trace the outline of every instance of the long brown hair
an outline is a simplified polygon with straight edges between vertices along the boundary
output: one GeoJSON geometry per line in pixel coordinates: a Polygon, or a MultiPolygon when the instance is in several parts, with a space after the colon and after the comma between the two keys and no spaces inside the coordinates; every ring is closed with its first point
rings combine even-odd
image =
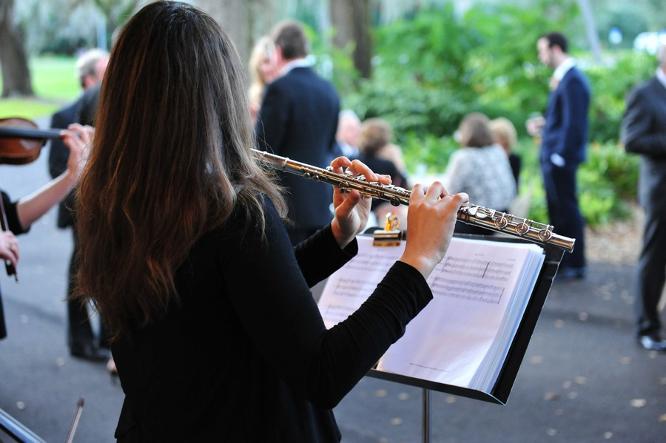
{"type": "Polygon", "coordinates": [[[84,300],[92,299],[116,339],[130,328],[151,322],[163,314],[170,303],[178,300],[173,274],[195,243],[205,232],[222,225],[234,209],[240,209],[257,220],[263,230],[262,193],[271,198],[280,212],[284,214],[284,202],[269,175],[259,167],[249,151],[254,141],[250,125],[243,70],[232,42],[211,17],[187,4],[172,2],[156,2],[146,6],[127,23],[114,46],[103,84],[93,148],[78,191],[77,228],[80,242],[77,298],[84,300]]]}

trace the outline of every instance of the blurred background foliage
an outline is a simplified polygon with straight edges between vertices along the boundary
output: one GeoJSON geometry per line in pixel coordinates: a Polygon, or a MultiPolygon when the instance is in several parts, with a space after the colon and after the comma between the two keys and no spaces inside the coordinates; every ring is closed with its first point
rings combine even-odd
{"type": "MultiPolygon", "coordinates": [[[[520,142],[516,150],[524,159],[520,190],[530,199],[529,216],[537,220],[548,220],[537,157],[538,141],[526,137],[525,122],[532,114],[544,112],[549,91],[548,82],[551,71],[538,62],[534,43],[544,31],[558,29],[567,33],[577,21],[578,9],[574,1],[552,2],[540,0],[527,7],[503,4],[477,5],[460,16],[450,6],[420,11],[412,17],[377,27],[375,31],[374,76],[363,80],[345,94],[345,105],[359,113],[362,118],[383,117],[393,125],[398,143],[402,145],[408,169],[414,174],[433,176],[444,172],[450,153],[458,147],[452,136],[462,118],[469,112],[482,112],[493,118],[502,116],[510,119],[518,130],[520,142]]],[[[627,202],[636,198],[637,158],[626,155],[618,144],[619,130],[627,92],[636,84],[654,74],[656,63],[653,56],[638,52],[615,49],[612,54],[604,53],[604,64],[593,65],[588,52],[573,48],[573,53],[588,76],[592,91],[588,159],[578,173],[582,210],[590,226],[598,226],[629,214],[627,202]]]]}

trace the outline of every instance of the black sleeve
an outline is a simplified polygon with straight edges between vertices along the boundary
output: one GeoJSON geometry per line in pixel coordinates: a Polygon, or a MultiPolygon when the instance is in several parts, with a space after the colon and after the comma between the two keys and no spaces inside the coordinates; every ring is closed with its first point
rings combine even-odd
{"type": "MultiPolygon", "coordinates": [[[[67,168],[67,163],[69,156],[69,151],[61,139],[54,139],[50,141],[49,158],[48,157],[49,174],[53,179],[63,173],[67,168]]],[[[64,122],[59,113],[57,113],[52,116],[50,128],[65,129],[69,123],[64,122]]]]}
{"type": "Polygon", "coordinates": [[[22,227],[17,214],[16,203],[11,201],[8,195],[4,192],[0,191],[2,199],[3,208],[7,217],[8,227],[11,232],[16,235],[25,233],[29,231],[29,227],[26,229],[22,227]]]}
{"type": "Polygon", "coordinates": [[[275,81],[267,86],[261,106],[255,129],[259,149],[268,150],[276,154],[283,154],[281,151],[284,140],[289,110],[289,100],[287,95],[279,86],[275,81]]]}
{"type": "Polygon", "coordinates": [[[666,129],[661,127],[661,132],[655,133],[651,131],[652,122],[654,117],[651,115],[643,89],[636,89],[629,95],[625,112],[623,117],[621,129],[621,139],[627,152],[645,155],[655,157],[662,157],[666,156],[666,129]]]}
{"type": "Polygon", "coordinates": [[[403,335],[406,325],[433,297],[424,277],[414,268],[401,262],[395,264],[365,303],[346,320],[327,331],[299,266],[285,230],[272,204],[269,200],[266,205],[266,238],[263,242],[257,232],[244,236],[244,242],[223,250],[220,266],[230,300],[243,327],[279,377],[287,383],[295,393],[323,408],[333,408],[395,341],[403,335]],[[248,268],[256,270],[250,279],[242,278],[248,268]]]}
{"type": "Polygon", "coordinates": [[[338,157],[341,151],[338,145],[337,140],[337,131],[339,123],[340,103],[339,99],[336,93],[334,91],[335,101],[335,123],[332,128],[332,132],[329,136],[329,142],[328,147],[329,155],[331,159],[338,157]]]}
{"type": "Polygon", "coordinates": [[[355,239],[348,245],[344,249],[340,249],[333,235],[329,224],[318,232],[295,247],[294,251],[300,269],[309,287],[311,287],[329,276],[357,254],[358,250],[358,245],[355,239]]]}

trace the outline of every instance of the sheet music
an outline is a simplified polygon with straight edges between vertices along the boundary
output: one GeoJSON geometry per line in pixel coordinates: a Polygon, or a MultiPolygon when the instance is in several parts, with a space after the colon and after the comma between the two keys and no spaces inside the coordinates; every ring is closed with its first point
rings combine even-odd
{"type": "MultiPolygon", "coordinates": [[[[506,355],[503,346],[508,346],[506,337],[498,337],[504,330],[515,331],[514,324],[503,325],[518,286],[529,296],[533,286],[517,284],[525,269],[530,259],[535,253],[543,258],[541,247],[523,244],[518,247],[509,243],[453,238],[444,260],[437,266],[428,279],[434,298],[426,307],[407,327],[405,335],[388,350],[377,366],[379,370],[469,388],[474,378],[488,381],[488,376],[476,374],[481,369],[496,373],[484,359],[496,360],[496,355],[506,355]]],[[[358,256],[329,279],[319,303],[326,324],[329,328],[355,311],[373,291],[390,267],[401,255],[404,247],[373,247],[371,237],[360,237],[358,256]]],[[[519,321],[523,310],[513,309],[510,322],[519,321]]],[[[473,386],[478,389],[488,386],[473,386]]],[[[520,303],[523,309],[526,303],[520,303]]]]}
{"type": "Polygon", "coordinates": [[[341,269],[330,277],[327,282],[319,302],[319,308],[327,328],[330,328],[346,318],[361,306],[364,301],[369,297],[388,270],[401,255],[404,248],[404,244],[398,247],[372,247],[372,237],[358,237],[358,254],[341,269]]]}

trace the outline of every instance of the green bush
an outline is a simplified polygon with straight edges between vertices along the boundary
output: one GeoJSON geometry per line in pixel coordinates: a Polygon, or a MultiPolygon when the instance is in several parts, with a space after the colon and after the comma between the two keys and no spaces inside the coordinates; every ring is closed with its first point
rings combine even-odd
{"type": "Polygon", "coordinates": [[[627,52],[615,52],[616,59],[608,66],[593,66],[585,70],[591,84],[592,96],[589,118],[590,130],[590,139],[599,142],[608,142],[617,140],[619,136],[619,130],[625,106],[625,99],[628,92],[636,85],[654,74],[656,63],[654,57],[643,53],[627,52]]]}
{"type": "MultiPolygon", "coordinates": [[[[575,2],[567,1],[554,6],[551,2],[542,1],[531,7],[523,8],[508,5],[472,7],[463,17],[456,15],[451,7],[423,10],[408,20],[402,20],[377,28],[375,35],[375,66],[372,80],[352,81],[358,87],[350,94],[345,94],[345,105],[356,110],[363,118],[380,116],[387,119],[394,127],[399,142],[409,133],[432,134],[439,137],[452,134],[463,116],[474,111],[484,112],[491,117],[505,116],[511,120],[521,134],[525,136],[524,123],[532,113],[544,111],[548,96],[548,81],[551,71],[539,62],[536,55],[535,42],[540,34],[550,29],[566,29],[566,24],[574,22],[577,12],[575,2]],[[549,9],[549,14],[543,14],[543,8],[549,9]]],[[[617,140],[626,94],[636,84],[652,75],[656,64],[652,56],[626,51],[617,51],[606,55],[605,64],[596,66],[587,62],[585,54],[581,54],[581,66],[589,77],[592,91],[589,140],[608,143],[617,140]]],[[[343,82],[341,71],[337,81],[349,85],[351,81],[343,82]]]]}
{"type": "Polygon", "coordinates": [[[547,99],[548,72],[536,59],[535,42],[542,30],[560,28],[572,16],[571,1],[566,1],[555,7],[541,0],[536,7],[529,8],[477,6],[471,9],[462,17],[456,14],[450,4],[444,8],[423,10],[410,19],[401,20],[378,28],[375,33],[375,62],[373,79],[359,82],[358,90],[344,98],[346,106],[356,110],[363,118],[379,116],[387,119],[395,128],[399,141],[409,133],[441,135],[452,135],[463,115],[473,111],[483,112],[492,117],[507,116],[521,129],[530,113],[543,110],[547,99]],[[549,10],[548,18],[543,14],[544,8],[549,10]]]}

